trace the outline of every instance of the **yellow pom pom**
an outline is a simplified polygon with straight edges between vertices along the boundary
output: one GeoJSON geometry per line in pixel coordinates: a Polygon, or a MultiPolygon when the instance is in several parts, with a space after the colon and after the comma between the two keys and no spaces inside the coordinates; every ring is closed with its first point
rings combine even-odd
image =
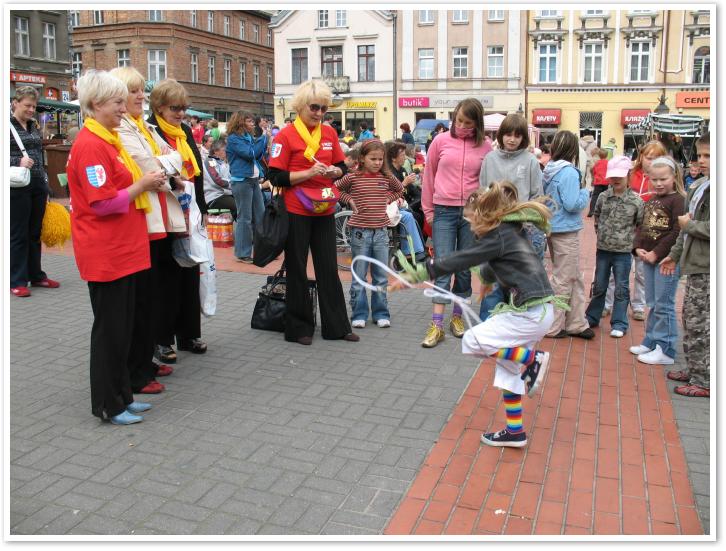
{"type": "Polygon", "coordinates": [[[58,203],[50,202],[46,206],[45,214],[42,222],[41,241],[48,247],[62,246],[71,236],[71,230],[70,215],[64,206],[58,203]]]}

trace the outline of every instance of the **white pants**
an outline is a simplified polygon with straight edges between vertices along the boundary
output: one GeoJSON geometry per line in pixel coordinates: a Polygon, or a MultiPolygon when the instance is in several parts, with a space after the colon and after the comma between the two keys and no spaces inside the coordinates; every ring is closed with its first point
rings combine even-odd
{"type": "MultiPolygon", "coordinates": [[[[466,331],[462,339],[462,353],[480,357],[488,357],[503,348],[524,347],[532,349],[542,339],[549,330],[554,320],[554,309],[551,303],[532,307],[523,313],[507,312],[491,316],[485,321],[466,331]]],[[[513,393],[522,395],[526,393],[525,383],[521,379],[522,364],[511,360],[496,359],[494,386],[513,393]]]]}

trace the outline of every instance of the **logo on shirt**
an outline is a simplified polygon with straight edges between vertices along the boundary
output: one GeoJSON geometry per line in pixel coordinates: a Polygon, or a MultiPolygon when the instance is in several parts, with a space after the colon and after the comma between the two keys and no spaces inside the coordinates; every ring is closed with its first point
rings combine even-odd
{"type": "Polygon", "coordinates": [[[321,142],[321,146],[323,150],[330,151],[332,151],[333,146],[332,142],[321,142]]]}
{"type": "Polygon", "coordinates": [[[95,165],[86,167],[87,178],[90,184],[94,187],[98,188],[102,186],[106,183],[106,173],[104,167],[101,165],[95,165]]]}
{"type": "Polygon", "coordinates": [[[278,143],[274,143],[272,146],[271,151],[271,157],[274,158],[279,157],[282,151],[282,144],[278,143]]]}

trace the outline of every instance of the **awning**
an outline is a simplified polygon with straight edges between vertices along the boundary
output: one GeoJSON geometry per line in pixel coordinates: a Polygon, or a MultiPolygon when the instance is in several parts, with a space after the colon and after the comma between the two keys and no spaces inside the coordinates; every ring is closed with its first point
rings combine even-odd
{"type": "Polygon", "coordinates": [[[208,113],[199,111],[192,109],[187,109],[185,112],[186,115],[199,117],[200,120],[210,119],[214,118],[212,117],[214,116],[208,113]]]}
{"type": "Polygon", "coordinates": [[[60,101],[45,99],[38,99],[36,111],[41,112],[56,112],[75,113],[80,112],[80,106],[70,103],[60,101]]]}
{"type": "Polygon", "coordinates": [[[642,122],[647,118],[650,113],[650,109],[621,109],[621,124],[625,127],[631,124],[638,124],[642,122]]]}
{"type": "Polygon", "coordinates": [[[532,116],[532,124],[537,125],[559,125],[561,120],[561,109],[534,109],[532,116]]]}

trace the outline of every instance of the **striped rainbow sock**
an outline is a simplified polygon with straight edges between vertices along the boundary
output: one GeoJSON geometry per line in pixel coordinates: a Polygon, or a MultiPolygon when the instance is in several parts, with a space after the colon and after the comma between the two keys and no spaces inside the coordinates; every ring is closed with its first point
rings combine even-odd
{"type": "Polygon", "coordinates": [[[510,360],[521,363],[525,365],[528,365],[534,361],[535,355],[535,350],[522,347],[515,347],[511,348],[504,348],[500,349],[495,353],[492,356],[496,358],[510,360]]]}
{"type": "Polygon", "coordinates": [[[503,390],[503,398],[505,405],[505,410],[507,426],[507,430],[512,434],[518,434],[523,432],[522,419],[522,404],[521,395],[508,392],[509,391],[503,390]]]}

